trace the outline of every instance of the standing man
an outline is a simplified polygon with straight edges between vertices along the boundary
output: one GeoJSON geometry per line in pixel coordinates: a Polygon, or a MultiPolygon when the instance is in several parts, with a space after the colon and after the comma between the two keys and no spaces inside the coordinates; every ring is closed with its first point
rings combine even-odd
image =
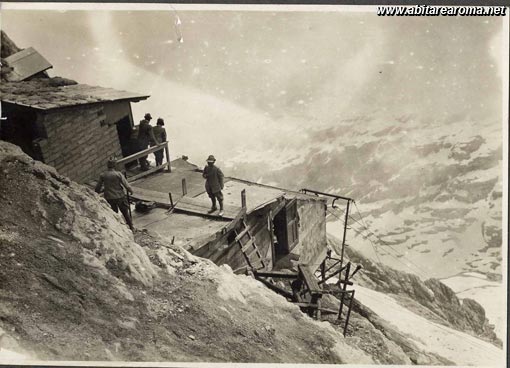
{"type": "MultiPolygon", "coordinates": [[[[141,151],[147,149],[149,146],[150,142],[155,142],[156,140],[154,136],[153,129],[151,125],[150,126],[150,121],[152,117],[150,113],[146,113],[143,120],[141,120],[139,125],[138,136],[139,150],[141,151]]],[[[144,171],[149,170],[149,164],[147,160],[148,156],[144,156],[139,158],[139,162],[140,168],[144,171]]]]}
{"type": "Polygon", "coordinates": [[[207,164],[203,171],[203,176],[206,180],[205,184],[205,188],[212,202],[212,206],[208,213],[212,213],[217,210],[216,203],[216,199],[218,200],[220,207],[219,217],[223,215],[223,195],[221,191],[224,187],[224,176],[220,168],[219,168],[214,165],[216,160],[214,156],[210,155],[207,160],[207,164]]]}
{"type": "MultiPolygon", "coordinates": [[[[166,131],[164,127],[164,121],[162,118],[158,118],[156,127],[153,128],[153,131],[155,139],[154,145],[156,145],[166,141],[167,139],[166,131]]],[[[162,165],[163,159],[164,151],[162,148],[161,150],[154,152],[155,159],[156,163],[156,167],[162,165]]]]}
{"type": "Polygon", "coordinates": [[[124,191],[125,188],[131,195],[133,192],[131,188],[123,174],[115,170],[115,160],[110,159],[107,164],[108,170],[101,174],[95,189],[98,194],[100,192],[104,183],[104,196],[106,200],[110,205],[114,212],[118,213],[119,208],[127,224],[132,231],[134,231],[131,216],[129,209],[129,204],[124,191]]]}

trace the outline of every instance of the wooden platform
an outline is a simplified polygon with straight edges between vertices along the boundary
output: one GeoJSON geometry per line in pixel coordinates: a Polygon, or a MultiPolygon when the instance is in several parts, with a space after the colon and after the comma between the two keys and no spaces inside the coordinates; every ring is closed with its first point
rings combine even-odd
{"type": "Polygon", "coordinates": [[[172,197],[174,202],[178,200],[183,196],[182,183],[183,179],[185,179],[187,188],[187,196],[193,197],[204,192],[205,192],[205,180],[202,176],[202,174],[195,165],[190,164],[180,159],[171,162],[172,168],[172,172],[162,171],[164,172],[158,172],[130,183],[132,186],[140,189],[145,190],[163,193],[168,200],[168,192],[172,193],[172,197]]]}
{"type": "Polygon", "coordinates": [[[168,194],[161,192],[144,189],[134,186],[132,186],[133,192],[131,198],[138,200],[149,202],[154,202],[157,207],[166,208],[171,208],[170,200],[168,194]]]}
{"type": "Polygon", "coordinates": [[[185,196],[180,198],[178,202],[175,204],[174,211],[194,214],[203,216],[211,218],[228,220],[230,221],[236,218],[236,217],[241,210],[241,207],[229,205],[224,207],[224,214],[221,216],[219,216],[219,210],[212,213],[208,213],[211,207],[211,202],[209,197],[194,198],[187,196],[185,196]]]}
{"type": "Polygon", "coordinates": [[[206,243],[216,238],[218,232],[222,232],[222,230],[231,224],[220,219],[210,218],[203,216],[191,216],[185,213],[170,212],[162,208],[155,208],[147,213],[140,213],[133,210],[133,218],[134,226],[139,229],[147,229],[170,242],[173,242],[178,245],[191,252],[201,248],[206,243]]]}
{"type": "MultiPolygon", "coordinates": [[[[260,186],[255,183],[250,183],[237,180],[232,178],[225,183],[223,191],[225,206],[234,207],[241,207],[241,194],[242,190],[246,190],[247,208],[247,214],[258,208],[277,200],[281,196],[285,195],[285,192],[277,189],[260,186]]],[[[203,200],[208,199],[207,193],[203,193],[195,197],[203,200]]]]}

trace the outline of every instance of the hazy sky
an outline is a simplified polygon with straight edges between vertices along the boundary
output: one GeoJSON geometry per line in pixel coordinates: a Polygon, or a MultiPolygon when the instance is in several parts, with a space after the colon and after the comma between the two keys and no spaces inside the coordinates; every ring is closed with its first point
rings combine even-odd
{"type": "MultiPolygon", "coordinates": [[[[35,46],[54,66],[53,74],[75,79],[82,83],[112,87],[153,94],[149,101],[134,105],[136,120],[146,109],[155,115],[192,124],[206,125],[212,114],[216,114],[216,123],[225,123],[229,126],[249,124],[246,120],[260,121],[261,116],[274,124],[320,122],[333,125],[336,119],[376,113],[396,117],[408,114],[445,119],[462,116],[475,118],[500,115],[501,109],[501,63],[503,19],[498,17],[377,17],[374,13],[238,11],[180,11],[178,15],[182,23],[177,31],[174,25],[177,13],[169,7],[168,11],[50,11],[2,10],[2,27],[20,47],[35,46]],[[253,113],[253,119],[247,119],[247,112],[253,113]],[[177,42],[181,33],[184,43],[177,42]]],[[[182,138],[185,134],[183,126],[173,134],[182,138]]]]}

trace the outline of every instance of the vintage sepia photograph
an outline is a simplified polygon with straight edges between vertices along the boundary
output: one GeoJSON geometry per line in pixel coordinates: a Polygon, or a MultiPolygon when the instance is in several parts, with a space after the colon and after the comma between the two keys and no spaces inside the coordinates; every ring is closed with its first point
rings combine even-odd
{"type": "Polygon", "coordinates": [[[0,239],[0,365],[49,363],[84,364],[176,364],[229,363],[462,366],[506,367],[507,353],[508,133],[509,14],[508,7],[435,6],[254,5],[21,3],[1,2],[0,239]]]}

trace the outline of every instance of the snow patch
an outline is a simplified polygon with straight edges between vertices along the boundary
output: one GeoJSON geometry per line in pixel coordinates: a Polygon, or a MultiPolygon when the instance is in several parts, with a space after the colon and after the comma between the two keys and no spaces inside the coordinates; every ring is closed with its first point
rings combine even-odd
{"type": "Polygon", "coordinates": [[[478,339],[472,336],[438,324],[430,321],[412,312],[401,306],[392,298],[384,294],[357,285],[356,290],[356,299],[372,310],[382,318],[392,324],[399,330],[407,335],[420,349],[437,354],[459,365],[498,366],[504,366],[504,351],[489,343],[478,339]]]}

